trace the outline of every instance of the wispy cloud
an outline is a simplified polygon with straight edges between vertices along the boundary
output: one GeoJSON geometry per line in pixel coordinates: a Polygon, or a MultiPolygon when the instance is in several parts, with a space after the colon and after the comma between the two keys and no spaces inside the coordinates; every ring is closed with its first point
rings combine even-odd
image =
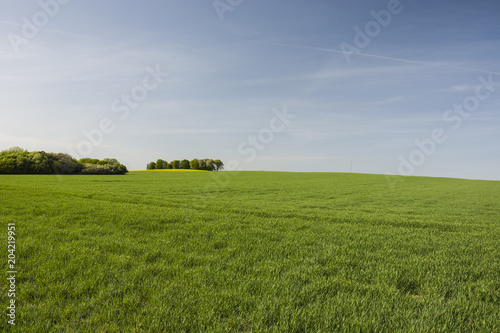
{"type": "MultiPolygon", "coordinates": [[[[451,68],[468,71],[472,71],[476,72],[500,75],[500,72],[492,71],[481,69],[455,65],[448,63],[429,61],[424,61],[407,59],[403,58],[386,56],[359,52],[360,53],[353,53],[358,56],[365,57],[387,60],[406,63],[422,65],[429,66],[438,66],[451,68]]],[[[272,45],[289,47],[296,48],[306,49],[325,52],[343,54],[353,54],[351,53],[334,49],[323,48],[300,45],[287,44],[273,43],[272,45]]]]}
{"type": "Polygon", "coordinates": [[[221,128],[184,128],[182,129],[157,129],[149,131],[148,130],[148,134],[155,135],[193,135],[214,134],[218,135],[231,134],[236,134],[240,133],[243,134],[254,133],[255,131],[238,129],[234,128],[233,129],[221,128]]]}
{"type": "Polygon", "coordinates": [[[459,92],[470,91],[474,90],[477,86],[469,85],[464,85],[466,84],[462,85],[453,86],[447,89],[443,89],[443,91],[455,92],[459,92]]]}

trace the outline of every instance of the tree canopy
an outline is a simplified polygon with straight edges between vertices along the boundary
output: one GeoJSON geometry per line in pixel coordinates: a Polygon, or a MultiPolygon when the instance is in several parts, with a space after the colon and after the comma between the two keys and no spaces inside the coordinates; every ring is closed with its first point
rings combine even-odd
{"type": "Polygon", "coordinates": [[[216,160],[210,159],[194,159],[190,161],[186,159],[180,160],[174,160],[170,162],[160,159],[155,162],[150,162],[147,166],[147,170],[162,169],[188,169],[197,170],[218,171],[223,170],[224,166],[223,162],[217,158],[216,160]]]}
{"type": "Polygon", "coordinates": [[[97,159],[83,158],[78,161],[69,155],[62,153],[47,153],[43,151],[38,151],[30,152],[18,147],[14,147],[0,152],[0,174],[124,174],[128,172],[127,168],[115,159],[105,159],[101,160],[97,159]]]}

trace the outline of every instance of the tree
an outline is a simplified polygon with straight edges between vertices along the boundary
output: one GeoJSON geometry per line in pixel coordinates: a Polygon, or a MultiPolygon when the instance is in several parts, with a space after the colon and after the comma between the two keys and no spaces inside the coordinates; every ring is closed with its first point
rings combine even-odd
{"type": "Polygon", "coordinates": [[[190,161],[186,159],[185,159],[181,161],[181,168],[184,169],[190,169],[190,161]]]}
{"type": "Polygon", "coordinates": [[[32,166],[32,170],[37,174],[47,174],[52,173],[51,161],[48,155],[43,151],[39,152],[35,152],[31,154],[32,166]]]}
{"type": "Polygon", "coordinates": [[[0,157],[0,173],[3,174],[15,174],[16,172],[17,159],[15,155],[13,154],[2,154],[0,157]]]}
{"type": "Polygon", "coordinates": [[[17,153],[16,164],[16,173],[23,174],[29,174],[30,172],[31,163],[28,152],[22,151],[24,152],[19,152],[17,153]]]}
{"type": "Polygon", "coordinates": [[[158,169],[166,169],[166,166],[167,162],[161,159],[158,159],[156,163],[156,164],[155,168],[158,169]]]}
{"type": "Polygon", "coordinates": [[[175,169],[180,169],[180,165],[181,165],[179,160],[175,160],[171,162],[172,168],[175,169]]]}
{"type": "Polygon", "coordinates": [[[218,171],[223,170],[224,166],[223,162],[219,159],[216,159],[214,162],[215,166],[215,170],[218,171]]]}
{"type": "Polygon", "coordinates": [[[99,160],[100,159],[83,158],[79,160],[80,163],[89,164],[100,164],[105,163],[103,164],[107,163],[99,160]]]}
{"type": "Polygon", "coordinates": [[[210,171],[214,171],[215,170],[215,166],[214,161],[213,159],[206,159],[206,170],[210,171]]]}
{"type": "Polygon", "coordinates": [[[199,166],[200,167],[198,159],[194,159],[190,161],[190,165],[191,169],[198,170],[199,170],[199,166]]]}
{"type": "Polygon", "coordinates": [[[65,174],[69,174],[80,173],[84,168],[84,164],[71,157],[70,155],[61,153],[50,153],[48,154],[51,158],[53,162],[52,167],[55,173],[65,174]]]}
{"type": "Polygon", "coordinates": [[[0,154],[1,155],[9,153],[11,153],[26,152],[28,151],[20,147],[16,146],[2,151],[0,154]]]}
{"type": "Polygon", "coordinates": [[[156,163],[154,162],[150,162],[149,165],[149,170],[154,170],[156,167],[156,163]]]}
{"type": "Polygon", "coordinates": [[[199,170],[206,170],[206,160],[204,159],[200,159],[199,161],[198,159],[199,165],[199,170]]]}

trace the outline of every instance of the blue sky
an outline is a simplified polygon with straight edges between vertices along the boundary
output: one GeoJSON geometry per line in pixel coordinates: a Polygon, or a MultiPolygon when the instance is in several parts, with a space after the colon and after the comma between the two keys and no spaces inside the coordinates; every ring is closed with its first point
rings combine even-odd
{"type": "Polygon", "coordinates": [[[0,150],[19,145],[27,149],[71,153],[74,157],[116,158],[133,170],[144,169],[147,163],[156,159],[219,158],[244,170],[266,170],[348,172],[352,160],[353,172],[401,174],[500,180],[500,1],[375,1],[221,0],[217,2],[219,13],[211,1],[180,0],[164,1],[106,1],[54,0],[17,2],[2,0],[0,4],[0,150]],[[123,97],[132,98],[127,105],[123,97]]]}

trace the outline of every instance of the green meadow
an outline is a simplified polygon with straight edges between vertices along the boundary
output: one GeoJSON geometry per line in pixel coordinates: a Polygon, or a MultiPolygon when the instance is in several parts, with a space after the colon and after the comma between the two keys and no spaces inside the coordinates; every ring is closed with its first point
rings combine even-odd
{"type": "Polygon", "coordinates": [[[126,175],[100,176],[0,175],[0,212],[4,275],[7,276],[7,224],[16,223],[16,309],[15,328],[7,323],[8,283],[5,278],[0,284],[2,311],[0,330],[26,332],[500,332],[500,182],[418,177],[387,178],[379,175],[327,173],[233,172],[132,172],[126,175]]]}

